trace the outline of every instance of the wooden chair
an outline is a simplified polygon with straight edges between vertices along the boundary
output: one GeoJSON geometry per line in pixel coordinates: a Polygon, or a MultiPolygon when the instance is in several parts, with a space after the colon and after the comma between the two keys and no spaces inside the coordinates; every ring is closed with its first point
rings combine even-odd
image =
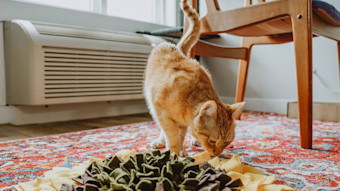
{"type": "MultiPolygon", "coordinates": [[[[236,96],[236,102],[242,102],[244,98],[251,49],[253,45],[262,44],[279,44],[293,41],[295,49],[297,81],[300,126],[301,148],[312,148],[312,36],[320,35],[337,41],[339,56],[340,58],[340,27],[326,22],[321,19],[317,15],[313,15],[312,6],[312,0],[278,0],[267,2],[264,0],[257,0],[257,4],[252,4],[252,0],[246,0],[246,6],[231,10],[224,11],[220,10],[217,0],[206,0],[207,14],[200,19],[201,28],[200,33],[203,35],[226,33],[243,36],[242,47],[236,48],[223,47],[201,41],[196,44],[193,54],[203,56],[230,58],[240,59],[236,96]]],[[[197,8],[197,4],[196,0],[191,0],[192,6],[197,8]]]]}

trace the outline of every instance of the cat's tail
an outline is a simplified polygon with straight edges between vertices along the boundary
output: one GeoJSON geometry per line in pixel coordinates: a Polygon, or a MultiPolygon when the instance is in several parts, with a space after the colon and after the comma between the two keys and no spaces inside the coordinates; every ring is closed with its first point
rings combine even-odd
{"type": "Polygon", "coordinates": [[[188,0],[181,0],[181,8],[182,10],[185,14],[188,20],[190,25],[188,29],[184,35],[181,38],[177,44],[177,47],[182,51],[184,55],[190,57],[190,52],[192,48],[197,42],[199,38],[200,34],[200,26],[199,17],[195,9],[194,9],[188,4],[188,0]]]}

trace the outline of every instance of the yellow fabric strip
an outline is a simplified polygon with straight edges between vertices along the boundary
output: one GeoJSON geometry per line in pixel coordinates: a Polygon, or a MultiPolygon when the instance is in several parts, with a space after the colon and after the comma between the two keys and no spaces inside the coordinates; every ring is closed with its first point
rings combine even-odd
{"type": "Polygon", "coordinates": [[[55,167],[51,170],[44,173],[44,176],[38,178],[32,181],[27,182],[16,185],[13,187],[18,191],[58,191],[60,188],[62,184],[68,184],[73,185],[74,183],[75,182],[71,179],[83,174],[84,174],[86,169],[92,162],[96,161],[100,163],[102,163],[102,159],[97,159],[93,158],[77,165],[72,168],[59,167],[55,167]]]}
{"type": "Polygon", "coordinates": [[[256,190],[265,191],[278,191],[295,190],[287,185],[282,185],[272,184],[275,179],[275,175],[268,176],[264,175],[264,172],[260,170],[253,167],[242,164],[239,155],[235,155],[230,159],[225,159],[221,161],[218,157],[211,159],[210,155],[205,152],[192,156],[195,160],[199,158],[199,162],[203,162],[207,161],[210,164],[215,168],[219,168],[225,170],[229,176],[233,179],[231,180],[240,179],[244,186],[239,189],[242,191],[258,191],[256,190]]]}

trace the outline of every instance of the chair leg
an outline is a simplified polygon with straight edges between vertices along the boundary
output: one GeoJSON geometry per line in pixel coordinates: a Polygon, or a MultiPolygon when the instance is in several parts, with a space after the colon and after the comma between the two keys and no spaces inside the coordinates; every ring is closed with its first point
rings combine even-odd
{"type": "MultiPolygon", "coordinates": [[[[245,91],[247,78],[249,65],[250,55],[252,45],[250,40],[249,39],[245,37],[242,41],[242,47],[248,48],[247,49],[247,55],[245,59],[243,60],[242,58],[239,62],[239,66],[237,83],[236,94],[235,102],[237,103],[239,102],[243,102],[244,100],[245,91]]],[[[241,116],[239,116],[235,118],[239,121],[241,116]]]]}
{"type": "Polygon", "coordinates": [[[293,27],[293,34],[295,49],[296,64],[297,80],[298,96],[299,108],[300,130],[300,137],[301,147],[308,149],[312,148],[312,43],[311,20],[311,15],[310,8],[311,0],[291,0],[294,4],[292,10],[290,10],[293,27]]]}
{"type": "Polygon", "coordinates": [[[247,78],[249,63],[249,59],[247,60],[240,60],[239,65],[238,76],[237,83],[236,98],[235,102],[243,102],[244,100],[245,90],[247,78]]]}

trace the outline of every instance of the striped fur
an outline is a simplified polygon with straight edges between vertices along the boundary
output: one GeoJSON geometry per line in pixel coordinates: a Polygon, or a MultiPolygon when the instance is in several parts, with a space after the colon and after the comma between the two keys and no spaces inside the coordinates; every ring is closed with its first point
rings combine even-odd
{"type": "Polygon", "coordinates": [[[182,51],[184,55],[190,57],[190,52],[192,48],[197,42],[199,38],[200,34],[200,28],[199,17],[196,11],[188,4],[188,0],[181,0],[181,8],[184,13],[185,13],[186,17],[188,20],[190,25],[188,29],[177,44],[177,48],[181,50],[182,51]]]}

